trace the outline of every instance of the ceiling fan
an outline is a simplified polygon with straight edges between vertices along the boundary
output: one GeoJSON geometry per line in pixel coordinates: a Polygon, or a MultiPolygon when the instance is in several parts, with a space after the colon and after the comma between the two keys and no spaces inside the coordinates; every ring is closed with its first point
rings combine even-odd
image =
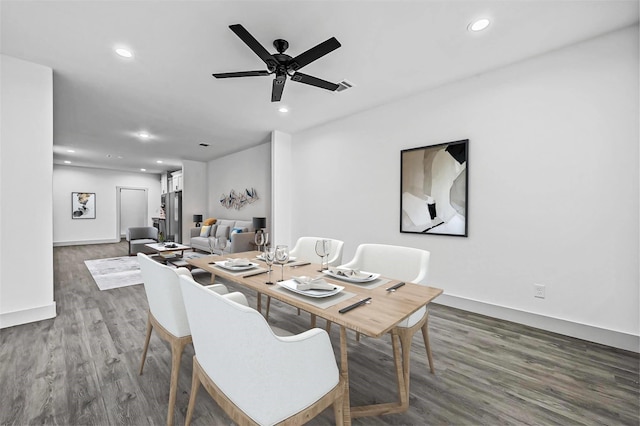
{"type": "Polygon", "coordinates": [[[339,85],[319,78],[298,72],[299,69],[342,46],[334,36],[293,58],[284,53],[289,46],[288,41],[281,39],[276,39],[273,44],[278,53],[270,54],[240,23],[228,26],[246,45],[264,61],[267,66],[267,70],[233,72],[211,74],[217,78],[225,78],[246,77],[275,75],[272,86],[271,102],[277,102],[281,99],[287,75],[294,81],[333,91],[337,89],[339,85]]]}

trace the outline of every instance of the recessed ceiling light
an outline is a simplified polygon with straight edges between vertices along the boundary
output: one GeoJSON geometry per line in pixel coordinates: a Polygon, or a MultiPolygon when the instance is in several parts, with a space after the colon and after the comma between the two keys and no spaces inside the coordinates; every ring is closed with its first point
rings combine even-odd
{"type": "Polygon", "coordinates": [[[71,161],[65,160],[64,163],[67,164],[71,164],[71,161]]]}
{"type": "Polygon", "coordinates": [[[68,149],[67,152],[70,153],[75,153],[75,150],[72,149],[68,149]]]}
{"type": "Polygon", "coordinates": [[[289,110],[286,106],[282,106],[277,110],[282,113],[286,113],[290,111],[289,110]]]}
{"type": "Polygon", "coordinates": [[[489,26],[490,23],[489,19],[485,18],[481,18],[474,21],[469,24],[468,29],[470,31],[476,32],[481,31],[485,29],[489,26]]]}
{"type": "Polygon", "coordinates": [[[118,55],[125,58],[129,58],[133,57],[133,53],[129,49],[123,48],[116,48],[115,51],[118,55]]]}
{"type": "Polygon", "coordinates": [[[157,160],[156,163],[161,164],[164,162],[161,160],[157,160]]]}
{"type": "Polygon", "coordinates": [[[142,139],[149,139],[151,136],[148,132],[144,131],[142,131],[138,133],[138,137],[142,139]]]}
{"type": "Polygon", "coordinates": [[[146,172],[146,169],[145,168],[141,168],[140,171],[145,172],[146,172]]]}

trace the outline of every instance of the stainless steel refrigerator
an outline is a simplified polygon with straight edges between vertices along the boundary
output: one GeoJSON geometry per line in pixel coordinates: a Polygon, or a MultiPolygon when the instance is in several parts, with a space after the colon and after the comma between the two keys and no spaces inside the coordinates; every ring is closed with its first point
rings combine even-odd
{"type": "Polygon", "coordinates": [[[170,192],[166,194],[162,194],[161,199],[162,204],[165,206],[166,228],[166,232],[165,239],[169,241],[173,241],[178,243],[182,243],[182,191],[177,191],[175,192],[170,192]]]}

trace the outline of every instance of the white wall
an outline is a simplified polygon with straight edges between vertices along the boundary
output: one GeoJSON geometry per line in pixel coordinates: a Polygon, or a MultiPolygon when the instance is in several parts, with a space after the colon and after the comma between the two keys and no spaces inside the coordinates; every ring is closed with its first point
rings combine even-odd
{"type": "Polygon", "coordinates": [[[158,217],[160,212],[160,175],[90,168],[56,165],[53,168],[53,241],[55,245],[68,245],[115,242],[120,241],[118,225],[117,187],[146,188],[148,196],[148,226],[152,225],[152,217],[158,217]],[[96,192],[96,219],[86,219],[80,220],[71,218],[71,192],[96,192]]]}
{"type": "Polygon", "coordinates": [[[630,28],[346,118],[293,136],[293,236],[324,235],[345,240],[345,261],[351,257],[359,243],[377,242],[417,247],[432,251],[430,283],[446,291],[440,302],[608,344],[638,351],[639,324],[639,167],[638,26],[630,28]],[[399,233],[400,149],[470,138],[469,169],[469,238],[399,233]],[[546,284],[546,299],[533,298],[533,283],[546,284]]]}
{"type": "Polygon", "coordinates": [[[53,143],[52,69],[0,54],[0,86],[2,103],[0,113],[1,128],[0,135],[0,328],[56,317],[56,310],[53,288],[52,210],[52,196],[51,192],[53,143]]]}
{"type": "Polygon", "coordinates": [[[208,162],[208,209],[203,213],[205,218],[210,217],[226,219],[250,220],[254,217],[267,217],[268,227],[270,223],[271,189],[271,171],[270,142],[208,162]],[[228,209],[222,206],[219,200],[223,194],[228,194],[233,189],[237,192],[242,191],[248,188],[256,188],[259,198],[256,202],[247,205],[240,210],[228,209]]]}
{"type": "Polygon", "coordinates": [[[182,221],[182,244],[190,244],[190,230],[195,224],[192,220],[194,214],[202,214],[204,220],[208,205],[207,192],[207,163],[196,161],[183,160],[183,180],[182,203],[183,220],[182,221]]]}
{"type": "Polygon", "coordinates": [[[275,130],[272,134],[271,150],[272,172],[271,176],[272,188],[272,196],[271,217],[272,221],[270,242],[273,246],[280,244],[285,244],[292,248],[296,240],[292,240],[291,227],[293,208],[293,197],[292,190],[293,184],[292,143],[292,139],[291,135],[275,130]]]}

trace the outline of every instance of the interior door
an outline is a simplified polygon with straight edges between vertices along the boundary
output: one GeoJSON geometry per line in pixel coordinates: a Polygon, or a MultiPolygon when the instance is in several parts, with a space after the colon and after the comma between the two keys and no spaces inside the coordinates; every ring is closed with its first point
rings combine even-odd
{"type": "Polygon", "coordinates": [[[148,207],[147,193],[147,189],[125,188],[119,188],[120,204],[120,236],[126,236],[126,230],[131,227],[149,226],[147,215],[147,205],[148,207]]]}

